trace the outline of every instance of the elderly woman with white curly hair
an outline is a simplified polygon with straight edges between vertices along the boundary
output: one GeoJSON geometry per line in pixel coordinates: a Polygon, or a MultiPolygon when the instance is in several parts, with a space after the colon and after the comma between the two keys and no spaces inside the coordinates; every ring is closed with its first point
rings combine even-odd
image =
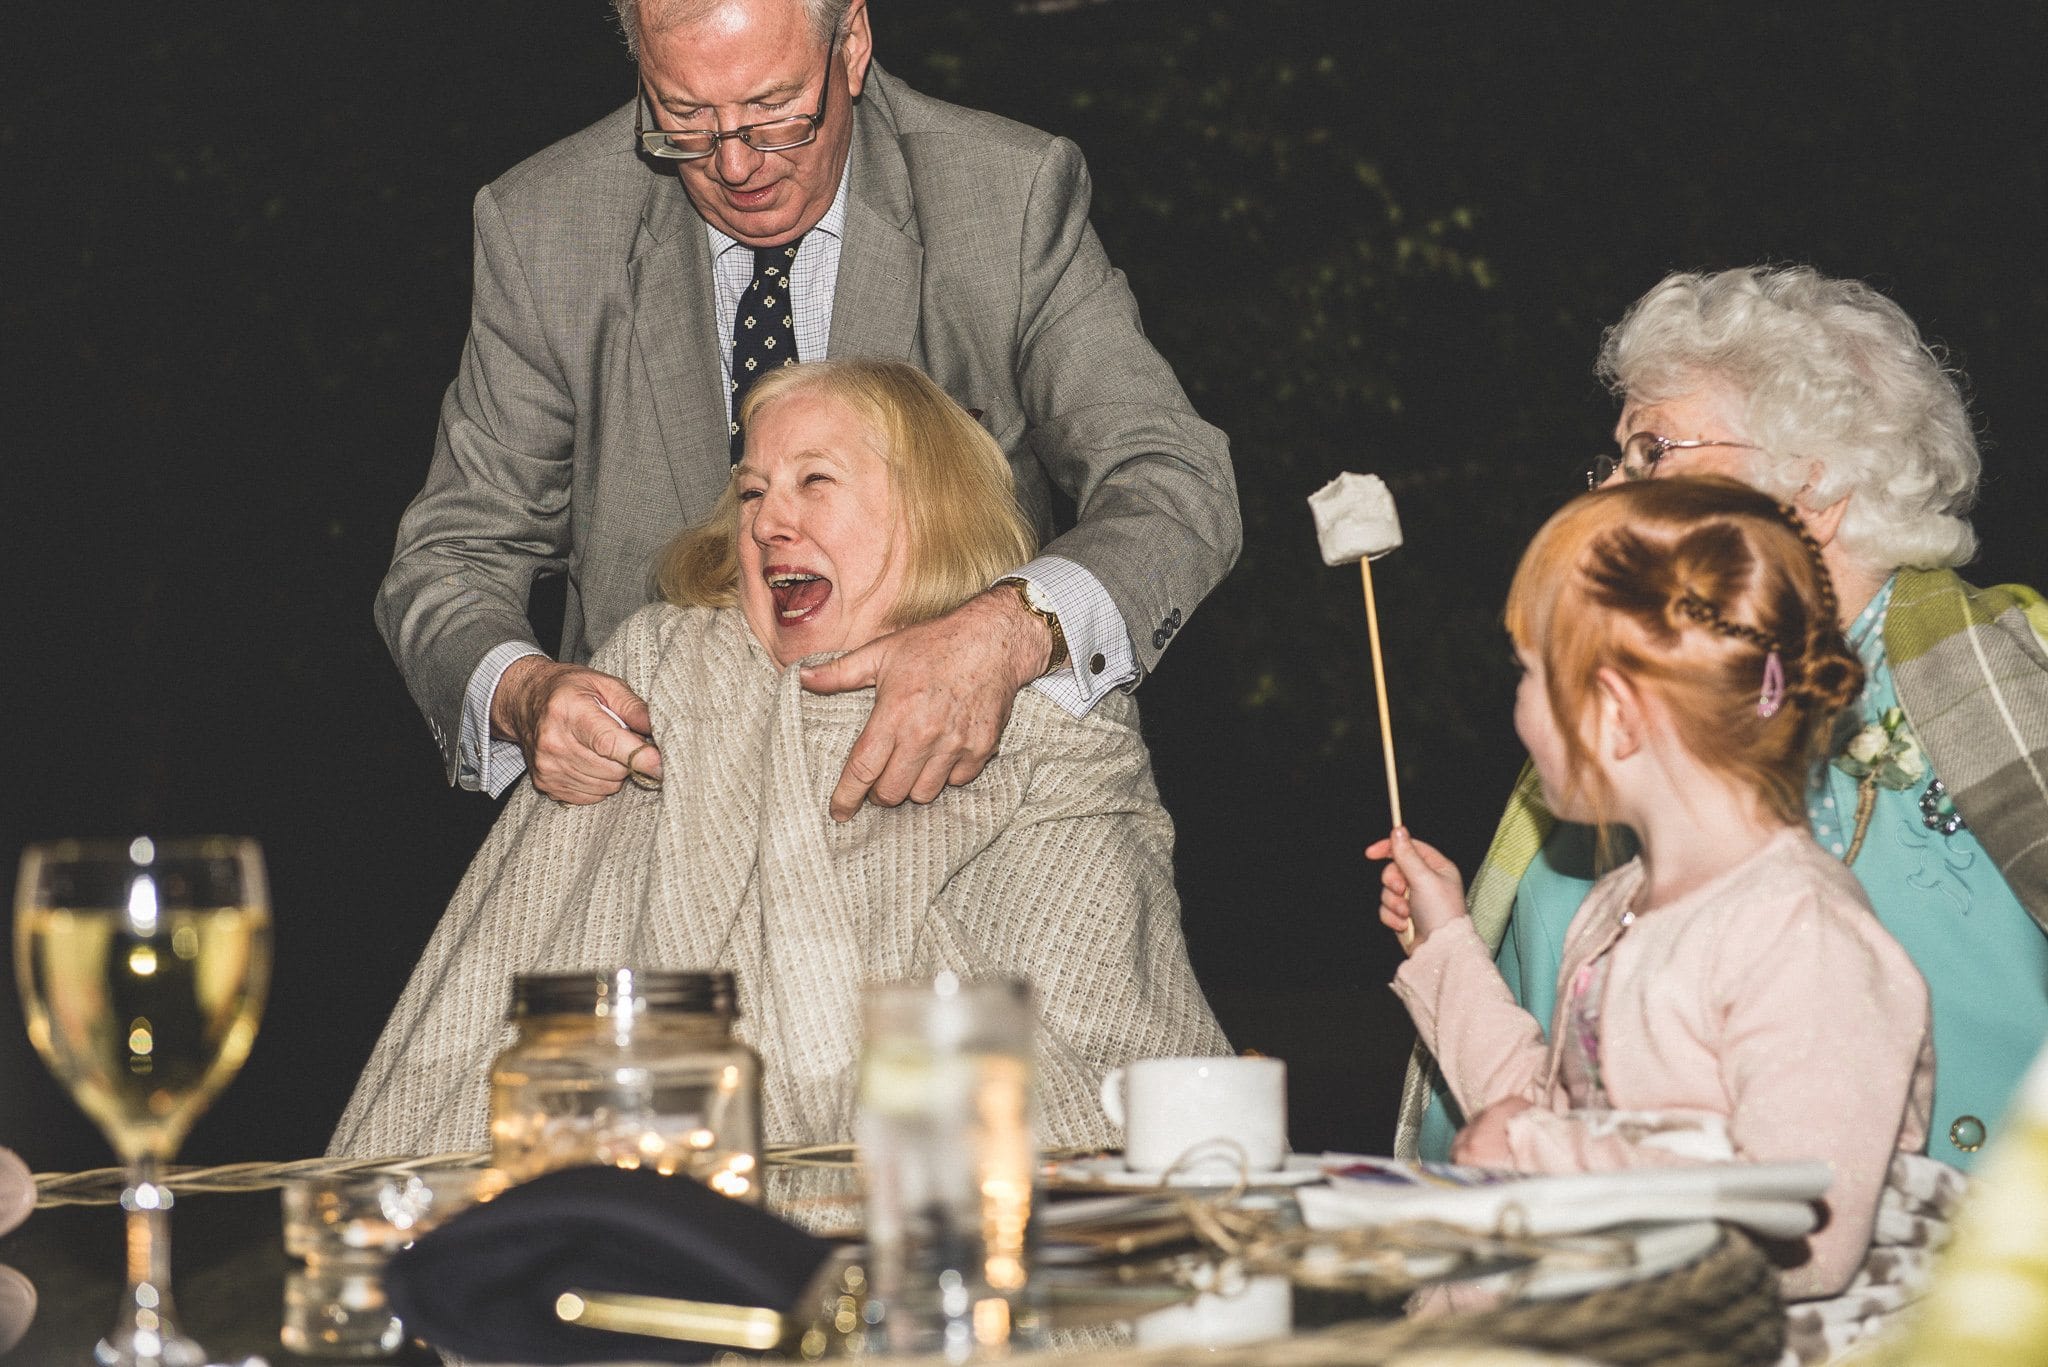
{"type": "MultiPolygon", "coordinates": [[[[1851,865],[1888,931],[1905,947],[1929,984],[1938,1067],[1929,1154],[1965,1171],[1995,1129],[2019,1080],[2048,1033],[2048,605],[2028,587],[1973,588],[1954,572],[1977,548],[1967,516],[1979,480],[1979,453],[1959,385],[1901,308],[1867,285],[1801,268],[1752,268],[1666,277],[1605,336],[1598,370],[1624,405],[1614,434],[1620,453],[1595,460],[1590,483],[1711,473],[1735,477],[1794,505],[1812,533],[1838,592],[1843,627],[1869,675],[1860,706],[1849,707],[1809,791],[1809,820],[1819,844],[1851,865]]],[[[1469,895],[1475,925],[1496,949],[1502,974],[1537,1020],[1550,1021],[1563,934],[1597,871],[1591,830],[1554,820],[1526,769],[1469,895]]],[[[1404,1098],[1397,1151],[1443,1159],[1460,1123],[1432,1066],[1419,1051],[1404,1098]]]]}

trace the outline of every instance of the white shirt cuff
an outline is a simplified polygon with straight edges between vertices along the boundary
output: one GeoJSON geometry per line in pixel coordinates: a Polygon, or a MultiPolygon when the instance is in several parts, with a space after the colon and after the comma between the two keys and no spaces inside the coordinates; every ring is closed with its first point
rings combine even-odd
{"type": "Polygon", "coordinates": [[[473,672],[466,689],[458,740],[458,786],[497,797],[523,774],[525,767],[524,755],[517,743],[491,738],[489,719],[495,691],[509,665],[520,658],[546,654],[528,642],[510,641],[490,650],[473,672]]]}
{"type": "Polygon", "coordinates": [[[1029,581],[1053,604],[1068,646],[1070,665],[1035,680],[1030,686],[1074,716],[1085,716],[1107,693],[1138,678],[1138,669],[1125,622],[1103,584],[1082,565],[1059,556],[1040,556],[1014,574],[1029,581]]]}

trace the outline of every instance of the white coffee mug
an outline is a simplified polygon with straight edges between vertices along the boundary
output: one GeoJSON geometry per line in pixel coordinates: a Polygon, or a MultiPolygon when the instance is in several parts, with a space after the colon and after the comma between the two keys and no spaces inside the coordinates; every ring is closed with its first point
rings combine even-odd
{"type": "Polygon", "coordinates": [[[1265,1172],[1279,1168],[1287,1156],[1285,1063],[1277,1058],[1223,1056],[1143,1059],[1113,1070],[1103,1080],[1099,1098],[1109,1118],[1125,1130],[1125,1167],[1138,1172],[1180,1171],[1223,1174],[1237,1170],[1265,1172]]]}

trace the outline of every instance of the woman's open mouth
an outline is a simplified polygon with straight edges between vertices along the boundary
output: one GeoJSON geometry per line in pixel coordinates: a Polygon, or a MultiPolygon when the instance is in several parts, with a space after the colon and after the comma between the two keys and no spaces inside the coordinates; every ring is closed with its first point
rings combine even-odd
{"type": "Polygon", "coordinates": [[[820,576],[800,571],[772,570],[765,575],[776,609],[778,619],[785,623],[801,622],[822,608],[832,592],[832,582],[820,576]]]}

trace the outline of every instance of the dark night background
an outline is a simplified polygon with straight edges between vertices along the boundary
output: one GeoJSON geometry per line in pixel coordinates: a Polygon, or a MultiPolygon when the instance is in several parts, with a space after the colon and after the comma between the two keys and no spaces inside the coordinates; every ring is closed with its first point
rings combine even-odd
{"type": "MultiPolygon", "coordinates": [[[[1197,966],[1235,1042],[1291,1059],[1297,1147],[1385,1149],[1409,1030],[1385,984],[1397,953],[1371,912],[1376,883],[1358,851],[1388,824],[1356,574],[1322,567],[1302,498],[1341,468],[1379,471],[1400,496],[1407,546],[1377,569],[1408,821],[1472,869],[1518,762],[1498,612],[1517,550],[1607,439],[1613,407],[1589,375],[1601,328],[1666,270],[1778,259],[1868,278],[1895,296],[1970,377],[1988,461],[1974,579],[2048,582],[2040,435],[2048,426],[2040,53],[2048,50],[2044,7],[1869,4],[1360,5],[1356,0],[1122,0],[1015,8],[1006,0],[871,0],[879,60],[918,87],[1074,136],[1097,174],[1096,222],[1198,406],[1232,435],[1245,511],[1246,553],[1140,695],[1166,801],[1178,820],[1186,927],[1197,966]]],[[[419,484],[467,320],[470,197],[480,184],[625,100],[632,77],[601,0],[293,5],[215,0],[200,6],[96,7],[0,35],[0,169],[7,243],[0,278],[0,527],[5,529],[7,669],[0,699],[0,874],[26,840],[76,834],[238,832],[261,838],[273,870],[277,966],[265,1030],[247,1069],[187,1145],[194,1161],[314,1155],[495,805],[442,786],[434,748],[369,620],[397,517],[419,484]]],[[[0,998],[0,1139],[41,1171],[108,1161],[23,1040],[10,974],[0,998]]]]}

